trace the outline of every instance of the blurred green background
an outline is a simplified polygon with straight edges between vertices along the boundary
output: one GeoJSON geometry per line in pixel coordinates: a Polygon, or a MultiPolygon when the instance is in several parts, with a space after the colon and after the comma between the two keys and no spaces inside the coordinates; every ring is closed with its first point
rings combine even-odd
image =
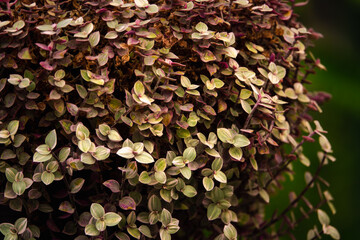
{"type": "MultiPolygon", "coordinates": [[[[360,211],[360,150],[360,126],[356,125],[360,123],[360,66],[358,58],[360,51],[360,0],[310,0],[308,5],[297,8],[296,12],[300,14],[300,20],[305,26],[323,34],[325,37],[315,42],[316,46],[310,50],[326,66],[327,71],[318,70],[316,74],[309,77],[313,84],[308,86],[309,90],[326,91],[332,95],[332,99],[322,106],[323,114],[311,114],[320,121],[324,129],[328,131],[327,137],[331,142],[337,161],[323,168],[321,175],[331,184],[330,191],[335,199],[334,203],[338,212],[332,217],[328,206],[321,207],[331,216],[331,224],[339,230],[342,239],[360,239],[357,228],[360,211]]],[[[286,189],[294,189],[298,195],[305,185],[304,178],[304,170],[309,170],[299,165],[295,165],[296,171],[296,180],[287,182],[284,190],[272,199],[272,209],[284,209],[289,202],[286,189]]],[[[321,228],[314,215],[311,220],[303,222],[294,232],[298,239],[306,239],[307,230],[315,224],[321,228]]],[[[311,172],[314,172],[318,164],[316,156],[316,152],[319,148],[318,144],[307,144],[304,148],[312,163],[311,172]]],[[[308,197],[316,199],[313,191],[308,197]]]]}

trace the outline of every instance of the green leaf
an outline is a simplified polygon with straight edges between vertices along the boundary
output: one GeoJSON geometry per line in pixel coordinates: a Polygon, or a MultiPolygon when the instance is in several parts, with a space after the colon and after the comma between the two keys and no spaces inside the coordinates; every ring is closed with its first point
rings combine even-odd
{"type": "Polygon", "coordinates": [[[76,128],[76,136],[79,140],[83,140],[87,138],[89,138],[90,133],[88,129],[82,124],[78,124],[76,128]]]}
{"type": "Polygon", "coordinates": [[[237,147],[233,147],[229,149],[229,153],[231,157],[239,161],[240,161],[243,155],[243,152],[241,148],[237,147]]]}
{"type": "Polygon", "coordinates": [[[45,142],[50,148],[52,150],[54,149],[57,143],[57,136],[55,128],[54,130],[53,130],[46,136],[45,141],[45,142]]]}
{"type": "Polygon", "coordinates": [[[166,163],[166,159],[164,158],[160,158],[162,159],[157,160],[154,165],[155,172],[156,171],[165,171],[167,165],[166,163]]]}
{"type": "Polygon", "coordinates": [[[134,93],[138,96],[140,97],[141,96],[145,94],[145,90],[144,86],[141,81],[137,81],[134,85],[134,93]]]}
{"type": "Polygon", "coordinates": [[[37,152],[36,152],[33,157],[33,162],[45,162],[51,159],[52,157],[52,155],[50,154],[43,155],[37,152]]]}
{"type": "Polygon", "coordinates": [[[148,153],[147,152],[143,152],[140,154],[135,156],[135,160],[140,163],[147,164],[154,162],[154,160],[152,156],[148,153]]]}
{"type": "Polygon", "coordinates": [[[93,47],[97,46],[100,40],[100,33],[101,32],[97,31],[95,32],[91,34],[90,33],[89,40],[88,38],[91,47],[93,47]]]}
{"type": "Polygon", "coordinates": [[[328,215],[323,210],[319,209],[318,208],[317,213],[319,221],[321,224],[326,226],[330,224],[330,219],[328,215]]]}
{"type": "Polygon", "coordinates": [[[60,162],[64,162],[66,159],[67,161],[67,159],[69,155],[71,150],[70,147],[65,147],[61,149],[59,153],[59,156],[58,157],[60,162]]]}
{"type": "Polygon", "coordinates": [[[20,196],[21,195],[25,192],[26,188],[26,183],[24,181],[21,181],[17,182],[13,182],[12,184],[12,188],[14,192],[15,193],[20,196]]]}
{"type": "Polygon", "coordinates": [[[160,183],[165,184],[167,178],[165,172],[161,171],[157,171],[159,172],[155,172],[154,176],[157,182],[158,181],[160,183]]]}
{"type": "Polygon", "coordinates": [[[100,218],[104,217],[105,213],[104,209],[100,204],[96,203],[92,203],[90,209],[91,215],[96,219],[100,219],[100,218]]]}
{"type": "Polygon", "coordinates": [[[223,168],[223,159],[221,158],[214,158],[216,159],[212,162],[211,167],[211,168],[213,171],[217,171],[221,170],[222,166],[223,168]]]}
{"type": "Polygon", "coordinates": [[[103,146],[100,146],[96,147],[95,153],[93,153],[94,158],[100,161],[103,160],[107,159],[110,155],[110,149],[107,148],[103,146]]]}
{"type": "Polygon", "coordinates": [[[5,174],[5,175],[8,181],[12,183],[13,182],[15,181],[15,177],[18,172],[15,168],[9,167],[7,169],[6,167],[5,174]]]}
{"type": "Polygon", "coordinates": [[[235,227],[231,224],[229,224],[224,226],[224,235],[230,240],[238,239],[237,238],[237,231],[235,227]]]}
{"type": "Polygon", "coordinates": [[[91,146],[91,140],[89,138],[85,138],[87,139],[81,140],[79,141],[78,144],[79,149],[83,152],[86,153],[90,150],[91,146]]]}
{"type": "Polygon", "coordinates": [[[250,144],[250,140],[245,136],[241,134],[238,134],[234,136],[234,143],[233,143],[235,147],[239,147],[237,148],[248,146],[250,144]]]}
{"type": "Polygon", "coordinates": [[[12,159],[16,157],[16,154],[10,149],[5,149],[2,153],[0,157],[0,159],[7,160],[12,159]]]}
{"type": "Polygon", "coordinates": [[[265,189],[262,189],[259,191],[259,195],[263,198],[265,202],[269,203],[270,199],[269,195],[265,189]]]}
{"type": "Polygon", "coordinates": [[[193,186],[189,185],[186,185],[182,190],[183,194],[188,197],[191,198],[197,195],[197,191],[196,190],[193,186]]]}
{"type": "Polygon", "coordinates": [[[104,219],[106,226],[114,226],[118,224],[121,220],[122,218],[116,213],[112,212],[108,212],[107,214],[106,212],[104,219]]]}
{"type": "Polygon", "coordinates": [[[190,132],[189,131],[189,130],[181,128],[179,129],[177,129],[176,134],[179,138],[186,138],[191,136],[190,132]]]}
{"type": "Polygon", "coordinates": [[[211,221],[218,218],[220,216],[221,212],[221,208],[216,205],[217,204],[212,203],[208,206],[207,211],[207,216],[209,221],[211,221]]]}
{"type": "Polygon", "coordinates": [[[138,229],[143,235],[149,238],[152,238],[151,232],[149,227],[145,225],[141,225],[138,229]]]}
{"type": "Polygon", "coordinates": [[[139,177],[139,181],[144,184],[149,184],[151,182],[151,178],[148,173],[149,172],[144,171],[142,172],[141,173],[139,177]]]}
{"type": "Polygon", "coordinates": [[[195,148],[191,147],[187,147],[189,148],[186,148],[183,154],[183,157],[190,162],[192,162],[196,157],[196,152],[195,148]]]}
{"type": "Polygon", "coordinates": [[[127,230],[129,234],[133,237],[137,239],[140,239],[141,235],[141,234],[137,228],[135,228],[127,227],[127,230]]]}
{"type": "Polygon", "coordinates": [[[167,229],[165,229],[161,228],[160,231],[160,239],[163,240],[171,240],[171,236],[167,229]]]}
{"type": "Polygon", "coordinates": [[[229,129],[223,128],[218,128],[217,131],[217,135],[220,140],[225,143],[233,143],[233,138],[232,134],[229,129]]]}
{"type": "Polygon", "coordinates": [[[44,171],[41,175],[41,179],[44,184],[47,185],[51,184],[54,180],[55,179],[55,175],[51,172],[44,171]]]}
{"type": "Polygon", "coordinates": [[[148,203],[148,207],[150,211],[160,211],[162,210],[161,206],[161,202],[159,198],[159,197],[155,196],[157,195],[153,195],[149,198],[148,203]]]}
{"type": "Polygon", "coordinates": [[[0,231],[3,235],[7,235],[11,233],[11,229],[14,228],[14,225],[9,223],[4,223],[0,224],[0,231]]]}
{"type": "Polygon", "coordinates": [[[219,182],[223,183],[227,183],[227,178],[225,174],[221,171],[216,171],[215,175],[214,173],[214,178],[219,182]]]}
{"type": "Polygon", "coordinates": [[[323,230],[325,234],[330,235],[333,239],[338,240],[340,239],[340,235],[338,231],[335,227],[329,225],[324,227],[323,226],[323,230]]]}
{"type": "Polygon", "coordinates": [[[39,145],[36,149],[37,152],[43,155],[47,155],[51,153],[51,148],[46,144],[41,144],[43,145],[39,145]]]}
{"type": "Polygon", "coordinates": [[[189,167],[185,166],[186,167],[181,168],[180,171],[183,176],[187,179],[190,179],[192,174],[192,172],[189,167]]]}
{"type": "Polygon", "coordinates": [[[26,229],[27,225],[27,218],[20,218],[18,219],[17,219],[14,225],[16,230],[17,230],[17,233],[20,234],[24,233],[26,229]]]}
{"type": "Polygon", "coordinates": [[[255,171],[258,171],[258,165],[256,159],[254,157],[250,157],[250,162],[252,166],[255,171]]]}
{"type": "Polygon", "coordinates": [[[165,227],[170,223],[172,218],[171,214],[168,210],[164,208],[161,213],[160,217],[160,221],[161,221],[164,227],[165,227]]]}
{"type": "Polygon", "coordinates": [[[202,32],[206,32],[208,31],[208,27],[205,23],[201,22],[199,22],[195,27],[195,29],[199,32],[204,33],[202,32]]]}
{"type": "Polygon", "coordinates": [[[57,24],[57,28],[61,29],[59,28],[64,28],[68,26],[71,22],[73,19],[71,18],[67,18],[69,19],[65,19],[61,21],[57,24]]]}
{"type": "Polygon", "coordinates": [[[114,142],[119,142],[123,139],[122,138],[119,133],[115,130],[110,130],[108,136],[109,139],[114,142]]]}
{"type": "Polygon", "coordinates": [[[18,120],[14,120],[12,121],[8,124],[7,129],[8,130],[10,135],[13,136],[17,133],[19,126],[19,122],[18,120]]]}
{"type": "Polygon", "coordinates": [[[207,177],[204,177],[203,180],[203,185],[206,190],[207,191],[211,191],[214,187],[214,182],[211,178],[207,177]]]}
{"type": "Polygon", "coordinates": [[[72,180],[70,184],[70,192],[74,194],[80,191],[82,187],[84,184],[85,180],[82,178],[77,178],[73,180],[72,180]]]}
{"type": "Polygon", "coordinates": [[[86,224],[85,230],[85,234],[89,236],[98,236],[100,233],[96,228],[94,224],[88,224],[87,226],[86,224]]]}

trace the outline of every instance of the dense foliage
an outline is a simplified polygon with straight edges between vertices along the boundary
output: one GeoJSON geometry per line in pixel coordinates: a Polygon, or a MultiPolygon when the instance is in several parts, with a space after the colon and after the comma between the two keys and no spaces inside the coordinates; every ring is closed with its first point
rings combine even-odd
{"type": "Polygon", "coordinates": [[[319,123],[310,117],[308,110],[321,111],[318,104],[329,97],[324,93],[310,94],[306,89],[307,77],[316,67],[324,68],[319,61],[307,52],[307,47],[321,35],[297,22],[294,8],[305,4],[282,0],[195,0],[191,1],[139,0],[40,0],[2,0],[0,4],[0,183],[2,214],[0,230],[6,239],[143,239],[154,238],[163,240],[176,239],[275,239],[283,235],[292,235],[292,229],[311,213],[316,212],[322,227],[311,229],[306,236],[314,240],[324,233],[336,239],[340,238],[336,229],[330,225],[329,216],[320,208],[325,202],[335,213],[330,193],[321,189],[328,184],[318,175],[322,166],[333,160],[331,147],[319,123]],[[265,216],[265,209],[271,202],[271,194],[279,190],[285,175],[293,177],[293,161],[299,161],[306,166],[318,161],[311,161],[303,154],[303,142],[314,142],[317,135],[321,147],[319,167],[315,174],[305,173],[306,187],[297,195],[291,191],[289,205],[272,216],[265,216]],[[313,187],[319,191],[319,203],[311,204],[304,194],[313,187]]]}

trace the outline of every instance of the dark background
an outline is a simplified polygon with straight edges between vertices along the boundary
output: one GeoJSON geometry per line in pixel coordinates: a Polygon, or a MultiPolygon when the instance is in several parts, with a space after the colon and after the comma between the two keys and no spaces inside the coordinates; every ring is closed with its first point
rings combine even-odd
{"type": "MultiPolygon", "coordinates": [[[[326,66],[327,71],[318,70],[316,74],[310,77],[313,83],[306,88],[331,93],[332,99],[322,106],[323,114],[311,114],[320,121],[324,129],[328,131],[327,137],[331,142],[337,161],[324,167],[321,173],[323,177],[331,184],[330,191],[335,199],[334,203],[338,212],[332,216],[327,206],[322,207],[329,215],[331,219],[331,224],[339,230],[342,239],[359,239],[358,226],[360,207],[360,120],[360,66],[359,61],[360,45],[360,0],[310,0],[308,5],[297,8],[296,12],[300,14],[300,20],[305,26],[323,34],[324,38],[317,41],[315,48],[310,49],[321,62],[326,66]]],[[[294,165],[296,173],[295,180],[287,182],[284,190],[272,199],[272,210],[277,209],[281,211],[289,202],[286,189],[294,189],[298,195],[305,185],[304,178],[304,171],[308,170],[300,165],[294,165]]],[[[315,215],[309,221],[305,221],[294,232],[298,239],[306,239],[307,230],[316,224],[321,229],[315,215]]],[[[319,148],[319,144],[309,144],[304,147],[305,151],[312,162],[311,172],[314,172],[318,164],[316,152],[319,148]]],[[[314,192],[310,192],[309,198],[316,198],[314,192]]],[[[326,237],[322,239],[331,239],[326,237]]]]}

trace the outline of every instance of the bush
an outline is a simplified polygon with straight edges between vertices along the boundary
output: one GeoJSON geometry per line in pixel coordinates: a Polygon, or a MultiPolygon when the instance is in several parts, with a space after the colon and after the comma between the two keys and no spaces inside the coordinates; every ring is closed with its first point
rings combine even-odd
{"type": "Polygon", "coordinates": [[[304,4],[291,1],[236,0],[224,1],[207,0],[185,1],[118,0],[78,1],[57,0],[31,1],[4,0],[0,4],[0,75],[0,138],[1,148],[0,173],[2,211],[7,213],[1,218],[0,232],[8,239],[143,239],[154,238],[163,240],[184,238],[191,239],[271,239],[292,233],[293,228],[311,213],[317,212],[322,228],[309,230],[308,239],[316,239],[319,234],[325,233],[339,240],[338,231],[329,224],[329,216],[319,207],[326,202],[335,211],[330,193],[322,190],[324,180],[318,176],[322,166],[333,160],[331,147],[319,123],[310,117],[309,110],[320,110],[318,104],[329,97],[323,93],[309,93],[304,85],[316,67],[325,68],[307,50],[313,40],[322,36],[298,23],[293,8],[304,4]],[[291,191],[289,207],[269,218],[264,216],[272,194],[279,191],[285,174],[293,177],[293,161],[299,161],[307,167],[311,162],[303,153],[303,142],[314,142],[314,136],[318,136],[321,147],[319,168],[313,175],[306,173],[306,188],[297,195],[291,191]],[[313,205],[303,195],[316,183],[320,197],[319,204],[313,205]]]}

